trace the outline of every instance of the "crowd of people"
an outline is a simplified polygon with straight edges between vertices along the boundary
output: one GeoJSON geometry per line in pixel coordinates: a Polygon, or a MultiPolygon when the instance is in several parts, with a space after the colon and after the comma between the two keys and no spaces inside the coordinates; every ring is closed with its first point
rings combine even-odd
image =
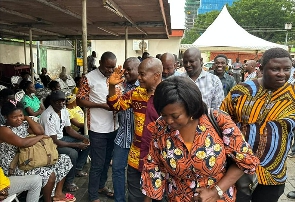
{"type": "MultiPolygon", "coordinates": [[[[41,79],[44,85],[51,89],[50,95],[41,101],[34,95],[36,91],[33,83],[24,77],[19,86],[25,93],[21,100],[15,99],[15,92],[8,88],[0,91],[1,124],[0,129],[0,201],[12,194],[28,190],[27,201],[38,201],[41,188],[44,201],[63,201],[72,202],[76,200],[74,194],[79,188],[74,182],[75,177],[89,177],[88,189],[89,201],[99,202],[102,194],[119,202],[182,201],[277,202],[284,191],[286,179],[286,158],[291,147],[295,125],[295,94],[293,86],[294,63],[289,53],[282,48],[273,48],[265,51],[258,66],[255,60],[247,60],[243,65],[237,60],[232,69],[228,69],[228,58],[224,55],[217,55],[214,59],[213,69],[209,71],[203,70],[203,59],[198,48],[189,48],[184,52],[182,62],[185,71],[181,73],[177,59],[172,53],[159,54],[152,58],[146,51],[141,58],[133,57],[127,58],[122,66],[117,66],[117,59],[114,53],[106,52],[101,55],[98,68],[95,64],[96,54],[94,50],[88,60],[91,70],[81,77],[75,78],[76,86],[71,94],[64,93],[61,89],[61,83],[50,78],[46,69],[42,69],[41,79]],[[41,139],[50,137],[57,146],[59,158],[55,165],[37,168],[26,172],[18,168],[9,176],[9,166],[19,147],[29,147],[41,139]],[[257,174],[258,185],[250,196],[235,188],[236,181],[244,174],[257,174]],[[106,186],[107,176],[112,159],[112,178],[114,192],[106,186]],[[211,110],[223,137],[221,137],[209,117],[211,110]],[[89,173],[83,169],[89,155],[91,160],[89,173]],[[88,134],[84,134],[84,125],[88,127],[88,134]],[[29,181],[31,186],[21,186],[29,181]],[[248,73],[241,78],[241,71],[248,73]],[[85,125],[84,116],[88,116],[85,125]],[[34,133],[34,137],[27,136],[34,133]],[[233,163],[229,164],[229,158],[233,163]]],[[[64,69],[59,78],[65,82],[67,78],[64,69]]],[[[292,191],[287,197],[295,198],[292,191]]]]}

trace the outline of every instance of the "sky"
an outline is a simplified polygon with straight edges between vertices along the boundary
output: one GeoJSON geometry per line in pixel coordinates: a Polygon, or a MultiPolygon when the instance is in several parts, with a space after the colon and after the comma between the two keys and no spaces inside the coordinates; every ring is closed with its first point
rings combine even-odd
{"type": "Polygon", "coordinates": [[[185,15],[184,10],[185,0],[168,0],[169,4],[170,2],[170,6],[171,24],[171,28],[174,29],[185,29],[185,15]]]}

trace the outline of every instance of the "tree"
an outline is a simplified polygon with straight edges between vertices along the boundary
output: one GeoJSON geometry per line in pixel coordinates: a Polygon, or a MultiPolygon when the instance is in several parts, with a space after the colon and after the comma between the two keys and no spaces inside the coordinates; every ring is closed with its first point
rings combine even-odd
{"type": "MultiPolygon", "coordinates": [[[[295,27],[295,0],[240,0],[234,2],[232,6],[227,6],[229,12],[239,25],[254,35],[264,39],[270,41],[277,43],[284,43],[285,39],[286,32],[284,29],[284,25],[289,22],[293,23],[293,27],[295,27]]],[[[193,43],[207,28],[216,18],[221,11],[212,11],[205,14],[199,15],[196,17],[194,27],[191,29],[185,31],[185,35],[182,41],[188,43],[193,43]]],[[[290,36],[289,40],[295,40],[295,34],[291,32],[289,35],[290,36]]],[[[222,31],[235,31],[228,28],[222,31]]]]}

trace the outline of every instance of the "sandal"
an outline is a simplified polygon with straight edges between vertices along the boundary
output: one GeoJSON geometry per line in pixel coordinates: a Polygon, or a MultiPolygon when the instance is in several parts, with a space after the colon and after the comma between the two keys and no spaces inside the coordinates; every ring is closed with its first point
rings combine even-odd
{"type": "Polygon", "coordinates": [[[105,187],[101,189],[99,189],[98,193],[101,194],[102,194],[109,198],[114,199],[114,194],[109,188],[105,187]]]}
{"type": "Polygon", "coordinates": [[[55,199],[53,196],[53,202],[75,202],[76,200],[76,198],[74,197],[75,196],[69,193],[66,193],[64,198],[62,199],[55,199]]]}
{"type": "Polygon", "coordinates": [[[70,183],[72,184],[66,184],[65,186],[65,190],[68,192],[74,192],[78,190],[80,188],[74,183],[70,183]]]}
{"type": "Polygon", "coordinates": [[[76,173],[76,177],[86,177],[88,175],[87,172],[81,171],[77,171],[76,173]]]}

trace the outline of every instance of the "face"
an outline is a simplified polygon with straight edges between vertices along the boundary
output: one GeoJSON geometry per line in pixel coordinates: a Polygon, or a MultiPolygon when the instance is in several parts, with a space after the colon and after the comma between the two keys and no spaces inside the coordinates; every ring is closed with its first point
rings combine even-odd
{"type": "Polygon", "coordinates": [[[23,77],[24,80],[28,80],[30,76],[29,74],[25,74],[23,77]]]}
{"type": "Polygon", "coordinates": [[[163,68],[163,72],[162,74],[163,78],[166,78],[174,74],[176,69],[176,63],[174,61],[170,60],[163,60],[162,62],[163,68]]]}
{"type": "Polygon", "coordinates": [[[190,52],[185,52],[183,59],[183,65],[187,73],[190,77],[200,74],[200,73],[202,70],[202,64],[203,66],[202,58],[199,56],[195,54],[191,54],[190,52]]]}
{"type": "Polygon", "coordinates": [[[6,117],[7,121],[7,123],[9,126],[16,127],[20,126],[24,120],[24,116],[22,110],[18,109],[14,111],[6,117]]]}
{"type": "Polygon", "coordinates": [[[51,105],[54,110],[54,111],[58,112],[62,110],[64,108],[65,104],[65,100],[61,99],[62,100],[51,101],[51,105]]]}
{"type": "Polygon", "coordinates": [[[43,69],[41,70],[43,74],[46,74],[47,73],[47,69],[43,69]]]}
{"type": "Polygon", "coordinates": [[[263,84],[266,89],[275,90],[276,90],[284,85],[288,80],[289,79],[292,65],[291,60],[287,57],[283,58],[276,58],[270,59],[268,63],[263,67],[263,84]]]}
{"type": "Polygon", "coordinates": [[[138,67],[137,69],[138,63],[132,62],[125,62],[123,66],[124,70],[125,70],[124,74],[125,78],[128,83],[135,83],[138,77],[138,67]]]}
{"type": "Polygon", "coordinates": [[[158,77],[157,75],[158,74],[151,71],[147,71],[147,68],[144,67],[144,65],[140,65],[138,68],[138,79],[140,83],[140,87],[145,88],[149,90],[150,89],[154,86],[156,82],[158,77]]]}
{"type": "Polygon", "coordinates": [[[61,90],[61,87],[59,83],[57,83],[55,87],[56,88],[51,89],[54,91],[59,90],[61,90]]]}
{"type": "Polygon", "coordinates": [[[105,77],[109,77],[113,72],[115,67],[116,67],[116,64],[117,60],[115,59],[107,59],[103,61],[100,60],[100,66],[99,68],[101,72],[105,77]]]}
{"type": "Polygon", "coordinates": [[[27,91],[29,93],[35,93],[36,91],[36,90],[33,84],[32,83],[28,86],[27,91]]]}
{"type": "Polygon", "coordinates": [[[161,112],[161,115],[164,120],[172,129],[179,130],[186,126],[189,123],[190,119],[190,118],[187,113],[183,104],[181,103],[172,103],[174,104],[169,104],[165,106],[161,112]]]}
{"type": "Polygon", "coordinates": [[[227,64],[227,62],[225,58],[223,57],[219,57],[215,59],[214,64],[215,72],[218,74],[223,74],[225,71],[227,64]]]}

